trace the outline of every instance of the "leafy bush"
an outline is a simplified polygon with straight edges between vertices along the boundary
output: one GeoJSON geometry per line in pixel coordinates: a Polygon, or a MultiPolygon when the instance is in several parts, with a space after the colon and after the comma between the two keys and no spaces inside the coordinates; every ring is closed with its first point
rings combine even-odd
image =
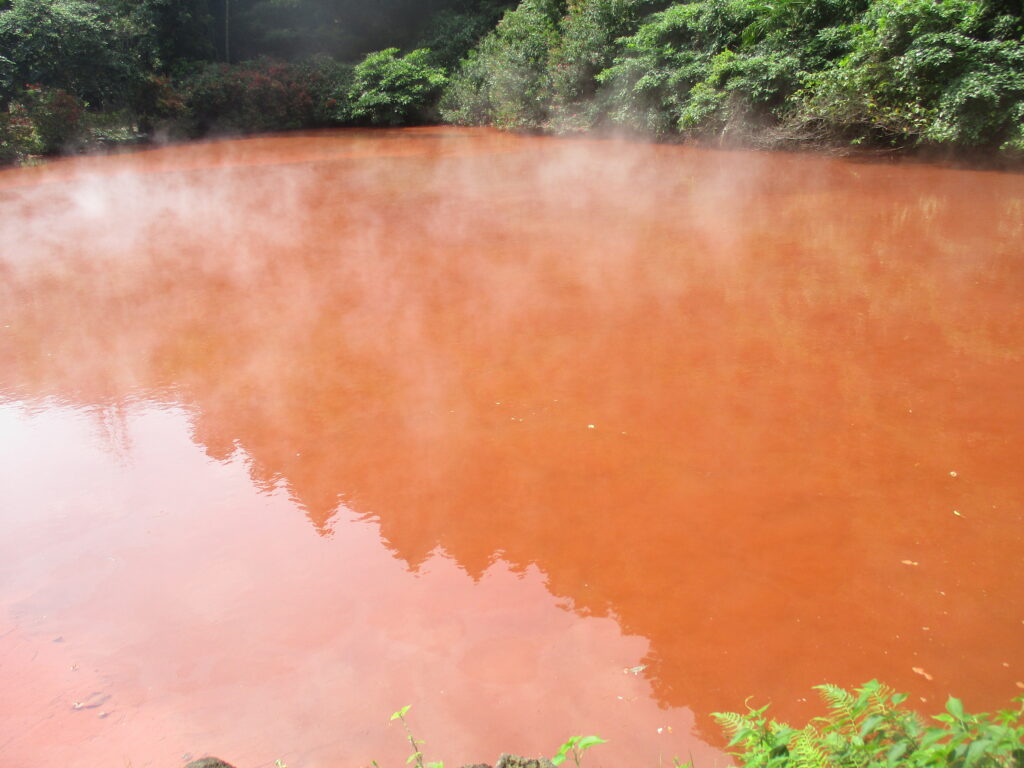
{"type": "Polygon", "coordinates": [[[32,123],[23,105],[16,103],[9,105],[9,108],[0,110],[0,165],[18,162],[35,150],[36,140],[32,123]]]}
{"type": "Polygon", "coordinates": [[[345,79],[347,71],[329,60],[316,60],[291,64],[268,59],[259,59],[235,65],[218,64],[208,65],[181,83],[184,105],[198,132],[219,131],[268,131],[301,128],[326,124],[336,105],[330,103],[331,95],[345,79]]]}
{"type": "Polygon", "coordinates": [[[600,119],[601,105],[598,99],[598,74],[611,65],[618,50],[617,40],[635,31],[640,20],[653,9],[664,4],[648,0],[570,0],[567,14],[559,24],[560,39],[550,55],[554,116],[554,127],[563,130],[577,130],[591,127],[600,119]]]}
{"type": "Polygon", "coordinates": [[[988,5],[970,0],[877,0],[866,13],[853,38],[851,54],[828,69],[808,78],[807,88],[801,97],[806,116],[818,122],[823,133],[860,141],[881,142],[900,145],[928,143],[978,147],[1024,148],[1024,46],[1019,39],[992,39],[1011,30],[1020,19],[993,14],[988,5]]]}
{"type": "Polygon", "coordinates": [[[549,54],[559,39],[557,23],[563,9],[556,0],[523,0],[515,10],[507,12],[497,26],[466,59],[452,78],[451,84],[441,101],[441,112],[445,119],[460,124],[477,124],[492,123],[500,127],[514,129],[535,129],[546,125],[552,94],[552,80],[549,68],[549,54]]]}
{"type": "Polygon", "coordinates": [[[454,123],[489,124],[515,129],[580,130],[606,123],[654,135],[730,139],[751,145],[794,141],[843,142],[906,147],[924,145],[993,149],[1024,154],[1024,15],[1013,0],[697,0],[568,0],[566,6],[552,0],[523,0],[462,62],[442,100],[442,114],[454,123]]]}
{"type": "Polygon", "coordinates": [[[0,86],[6,87],[0,94],[0,100],[13,98],[20,84],[37,83],[66,91],[94,105],[120,104],[126,98],[137,72],[132,53],[130,37],[132,30],[117,22],[98,5],[84,0],[11,0],[0,6],[0,51],[9,63],[0,68],[8,68],[8,74],[0,73],[0,86]]]}
{"type": "Polygon", "coordinates": [[[369,54],[355,67],[345,100],[335,114],[342,120],[379,125],[395,125],[426,120],[430,115],[429,111],[446,82],[444,69],[431,63],[429,49],[417,49],[401,57],[396,47],[369,54]]]}
{"type": "MultiPolygon", "coordinates": [[[[727,47],[738,42],[742,32],[752,20],[752,14],[736,4],[731,5],[725,0],[703,0],[699,2],[674,5],[654,15],[638,27],[636,33],[620,41],[621,51],[611,66],[597,75],[597,79],[607,90],[607,108],[612,122],[637,130],[663,134],[677,131],[695,85],[708,81],[696,94],[699,110],[714,112],[714,106],[722,100],[709,93],[717,87],[719,78],[714,70],[731,60],[732,53],[725,54],[727,47]]],[[[693,114],[685,122],[686,127],[695,128],[693,114]]]]}
{"type": "Polygon", "coordinates": [[[43,87],[39,85],[29,85],[20,100],[34,129],[37,151],[46,154],[60,153],[72,148],[81,139],[84,108],[79,99],[63,90],[43,87]]]}
{"type": "Polygon", "coordinates": [[[1018,709],[999,712],[995,715],[966,713],[960,700],[950,697],[944,713],[931,718],[937,725],[928,725],[915,713],[902,706],[906,698],[874,680],[851,693],[834,685],[816,686],[828,708],[828,716],[817,718],[802,729],[795,729],[766,717],[767,706],[759,709],[749,708],[746,714],[714,713],[713,717],[733,736],[729,745],[742,768],[961,768],[1020,768],[1024,763],[1024,699],[1017,699],[1018,709]]]}
{"type": "Polygon", "coordinates": [[[454,6],[443,8],[433,15],[422,34],[416,47],[430,49],[433,62],[449,71],[456,68],[458,64],[481,39],[492,30],[508,7],[515,4],[514,0],[459,0],[454,6]]]}

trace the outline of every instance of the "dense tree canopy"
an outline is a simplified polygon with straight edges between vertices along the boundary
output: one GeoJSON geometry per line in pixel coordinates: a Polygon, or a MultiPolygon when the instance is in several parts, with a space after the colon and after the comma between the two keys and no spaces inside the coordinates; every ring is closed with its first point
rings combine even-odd
{"type": "Polygon", "coordinates": [[[893,146],[956,146],[1024,152],[1024,44],[1021,5],[1013,0],[693,0],[684,3],[661,0],[522,0],[465,60],[453,78],[443,104],[447,119],[467,123],[496,123],[510,127],[573,130],[605,126],[660,135],[678,135],[767,144],[807,141],[833,141],[893,146]]]}
{"type": "Polygon", "coordinates": [[[266,130],[357,122],[393,124],[443,118],[451,122],[559,132],[604,129],[759,145],[819,142],[895,147],[954,147],[1024,155],[1024,11],[1018,0],[466,0],[89,0],[0,0],[0,156],[10,158],[39,147],[72,147],[87,123],[121,109],[134,134],[155,129],[188,135],[214,130],[266,130]]]}

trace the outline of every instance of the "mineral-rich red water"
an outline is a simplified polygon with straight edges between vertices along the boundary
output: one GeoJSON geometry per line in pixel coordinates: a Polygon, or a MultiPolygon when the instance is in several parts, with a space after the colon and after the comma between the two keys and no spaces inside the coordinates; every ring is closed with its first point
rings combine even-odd
{"type": "Polygon", "coordinates": [[[189,755],[216,754],[244,768],[283,762],[294,768],[402,765],[409,748],[388,715],[403,705],[430,761],[493,761],[500,751],[550,755],[568,735],[594,732],[611,740],[588,755],[589,766],[669,766],[674,755],[708,768],[726,764],[710,711],[740,709],[749,694],[796,722],[818,713],[811,685],[885,679],[931,712],[952,692],[982,711],[1005,706],[1024,684],[1024,176],[591,140],[568,141],[453,129],[322,133],[198,144],[0,172],[0,763],[37,768],[178,766],[189,755]]]}

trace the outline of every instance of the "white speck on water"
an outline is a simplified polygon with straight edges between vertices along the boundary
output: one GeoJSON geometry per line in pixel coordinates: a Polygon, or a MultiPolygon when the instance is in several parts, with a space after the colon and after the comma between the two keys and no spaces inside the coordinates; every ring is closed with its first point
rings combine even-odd
{"type": "Polygon", "coordinates": [[[596,428],[594,424],[588,424],[588,429],[594,429],[596,428]]]}

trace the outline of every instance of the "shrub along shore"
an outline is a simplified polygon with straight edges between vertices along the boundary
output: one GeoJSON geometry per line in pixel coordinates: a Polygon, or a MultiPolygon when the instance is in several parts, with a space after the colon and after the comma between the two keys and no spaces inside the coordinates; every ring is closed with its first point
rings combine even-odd
{"type": "MultiPolygon", "coordinates": [[[[727,749],[738,768],[1022,768],[1024,764],[1024,697],[1013,699],[1013,707],[994,714],[966,712],[960,699],[949,697],[942,713],[926,719],[906,706],[907,696],[873,680],[852,691],[830,684],[815,686],[825,706],[825,714],[796,729],[767,715],[768,707],[748,708],[746,713],[713,713],[713,717],[730,738],[727,749]]],[[[503,753],[494,768],[556,768],[562,764],[581,767],[589,750],[607,742],[598,736],[576,736],[567,740],[552,757],[526,758],[503,753]]],[[[406,716],[411,708],[407,706],[391,715],[391,722],[399,721],[412,751],[406,763],[417,768],[444,768],[443,762],[429,762],[421,750],[424,742],[416,738],[406,716]]],[[[190,763],[186,768],[235,768],[218,758],[208,757],[190,763]]],[[[673,768],[706,768],[677,758],[672,759],[673,768]]],[[[477,763],[462,768],[491,768],[477,763]]],[[[275,761],[278,768],[287,768],[283,759],[275,761]]],[[[644,766],[644,759],[637,755],[636,766],[644,766]]]]}
{"type": "Polygon", "coordinates": [[[294,0],[290,16],[270,18],[275,0],[236,0],[236,18],[217,17],[218,2],[200,0],[0,0],[0,162],[16,162],[37,155],[78,152],[109,144],[343,125],[406,125],[439,122],[561,134],[608,130],[660,140],[694,140],[730,146],[863,148],[896,152],[935,151],[1016,161],[1024,159],[1024,14],[1020,0],[523,0],[421,0],[410,22],[396,21],[411,13],[409,0],[382,0],[374,10],[357,11],[355,0],[294,0]],[[395,43],[370,52],[360,50],[368,44],[395,43]]]}

